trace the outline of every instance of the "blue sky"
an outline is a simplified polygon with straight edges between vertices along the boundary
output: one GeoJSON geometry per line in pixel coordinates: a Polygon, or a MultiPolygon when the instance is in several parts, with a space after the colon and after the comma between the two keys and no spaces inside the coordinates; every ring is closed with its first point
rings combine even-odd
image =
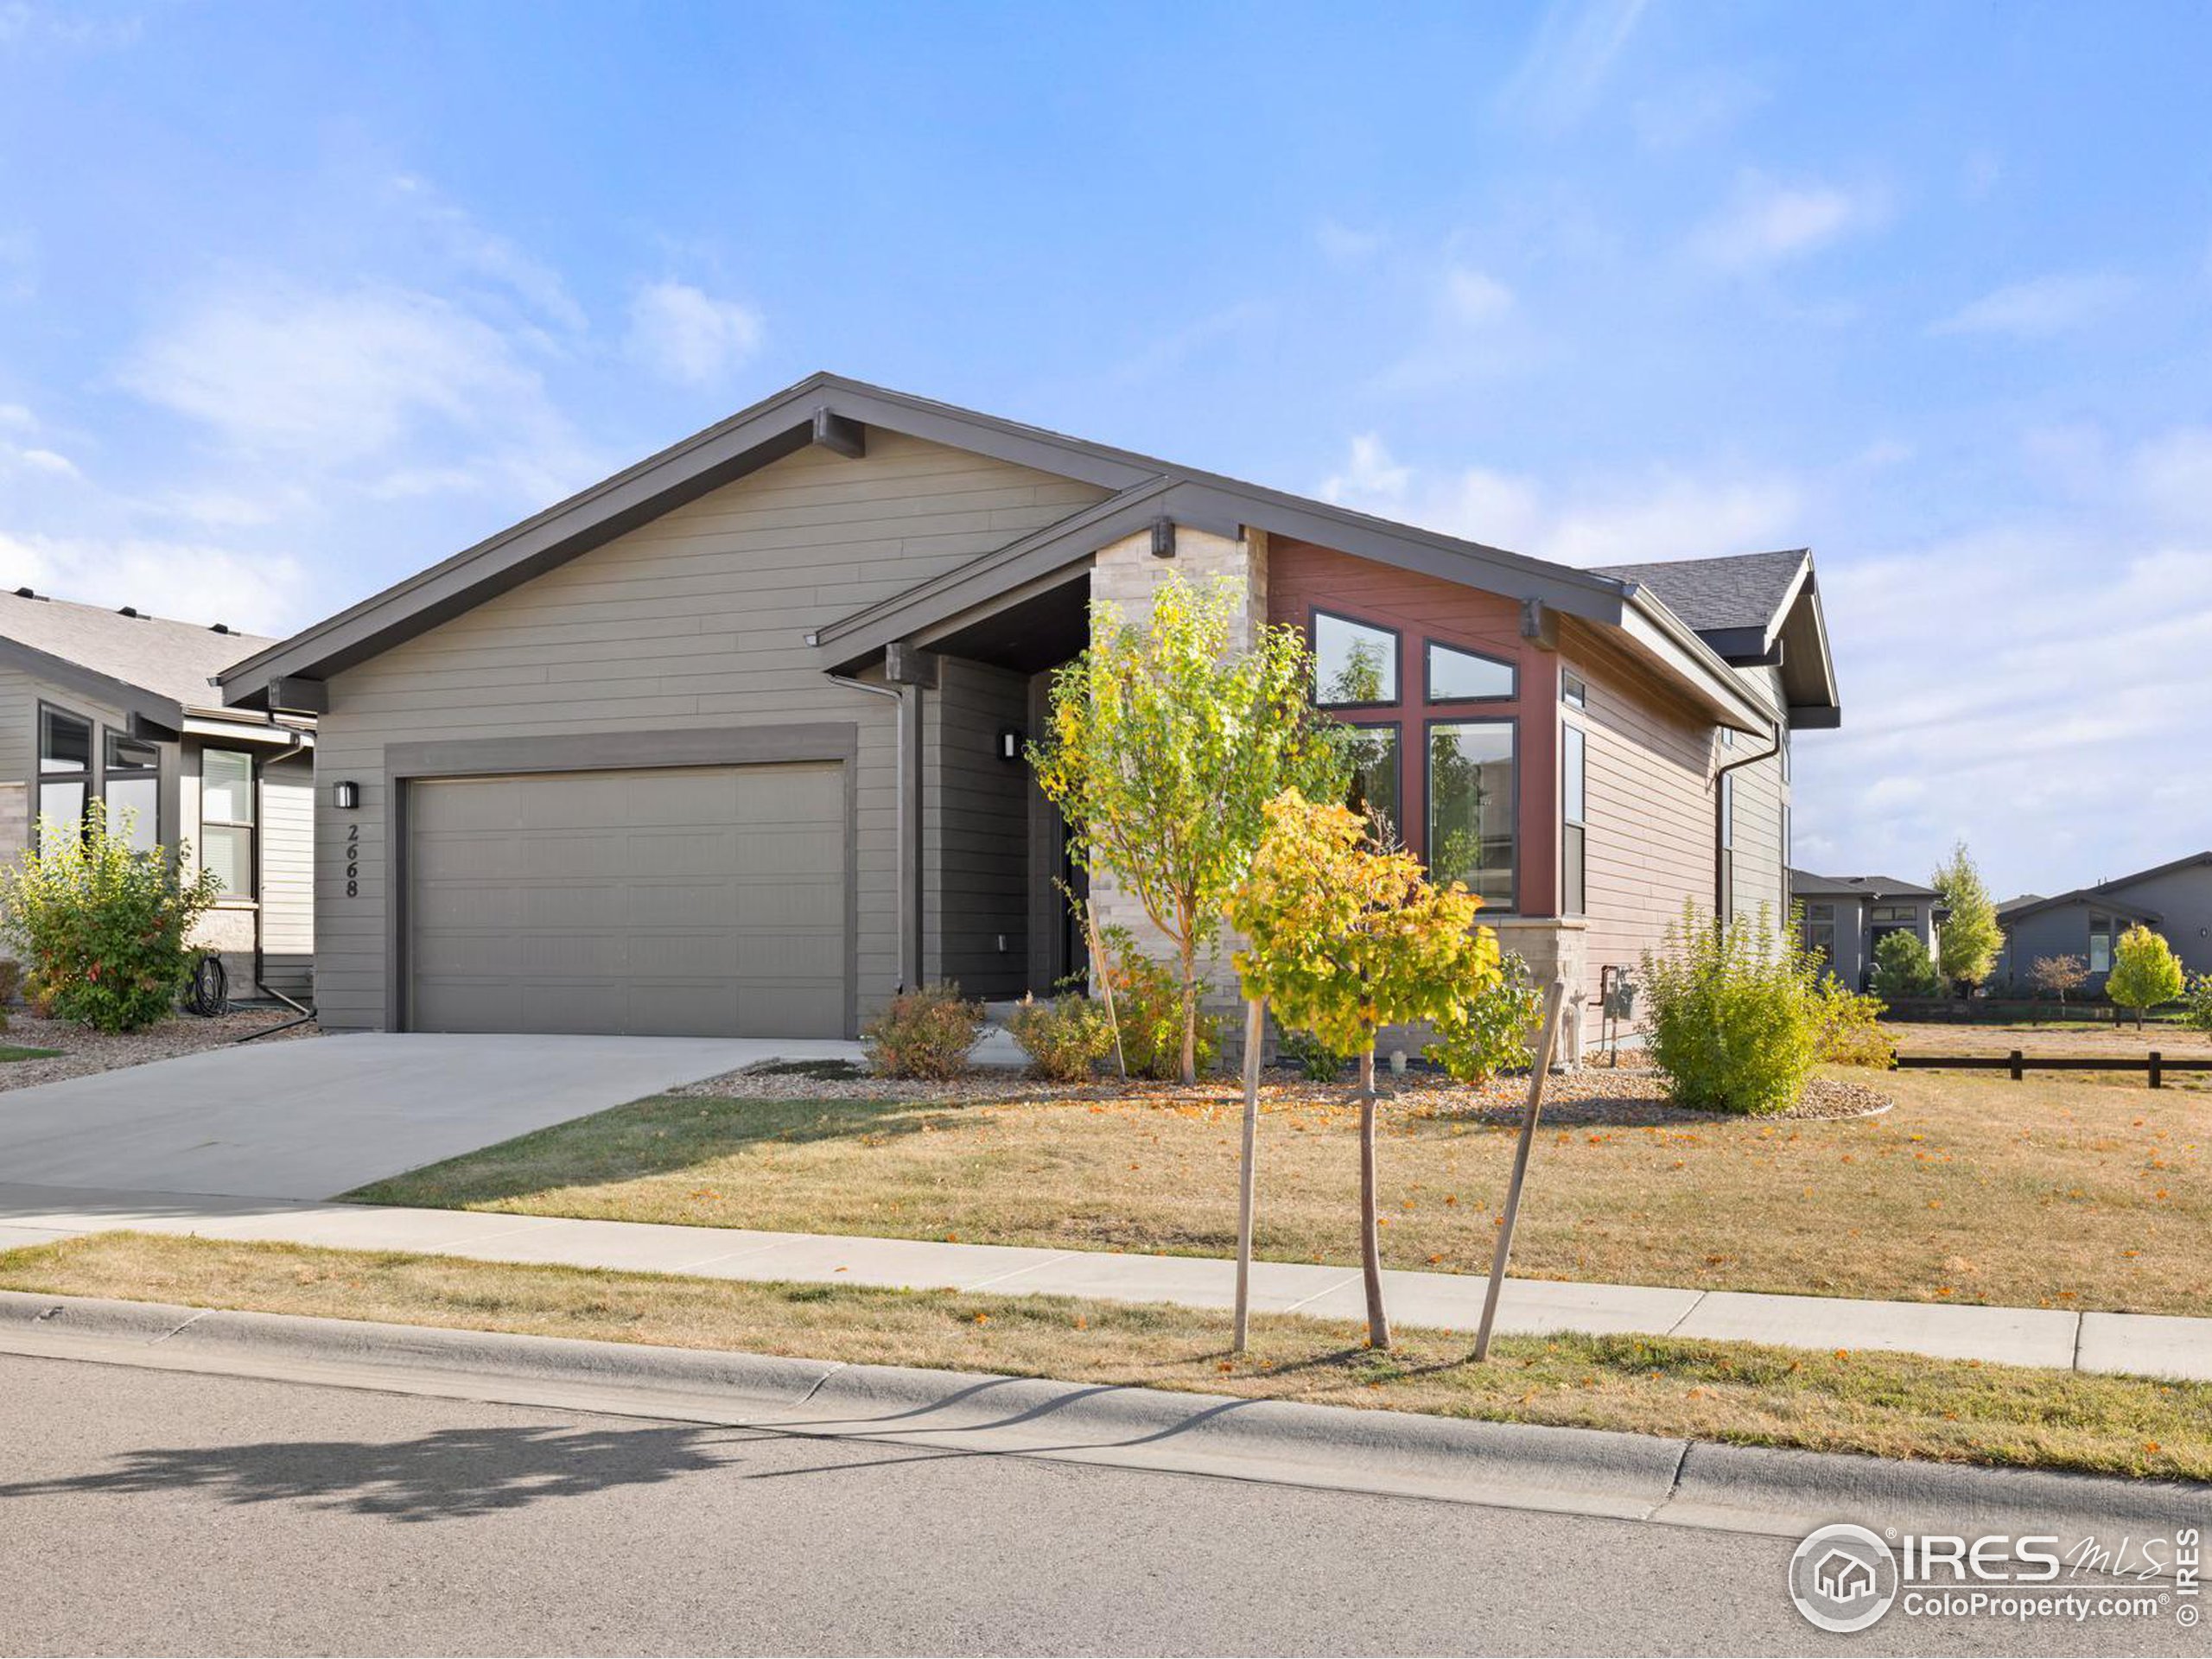
{"type": "Polygon", "coordinates": [[[2212,8],[1581,4],[1526,7],[719,5],[56,7],[0,0],[0,582],[280,632],[329,612],[819,366],[1580,563],[1814,546],[1837,648],[1847,724],[1798,745],[1798,861],[1917,878],[1963,836],[1999,889],[2053,891],[2212,845],[2212,163],[2201,119],[2212,8]]]}

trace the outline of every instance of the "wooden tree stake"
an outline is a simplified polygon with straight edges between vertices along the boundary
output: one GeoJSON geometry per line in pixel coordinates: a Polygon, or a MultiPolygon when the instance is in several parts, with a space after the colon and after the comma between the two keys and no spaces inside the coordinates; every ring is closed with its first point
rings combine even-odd
{"type": "Polygon", "coordinates": [[[1543,1091],[1555,1045],[1566,987],[1555,979],[1547,989],[1541,1035],[1534,1055],[1529,1091],[1478,1328],[1473,1359],[1479,1363],[1488,1358],[1495,1319],[1510,1261],[1513,1235],[1539,1118],[1543,1091]]]}
{"type": "Polygon", "coordinates": [[[1240,1183],[1240,1216],[1235,1290],[1233,1351],[1240,1354],[1247,1351],[1249,1339],[1249,1282],[1254,1240],[1256,1187],[1256,1138],[1259,1114],[1259,1089],[1266,1008],[1265,999],[1248,999],[1243,1067],[1244,1108],[1240,1183]]]}

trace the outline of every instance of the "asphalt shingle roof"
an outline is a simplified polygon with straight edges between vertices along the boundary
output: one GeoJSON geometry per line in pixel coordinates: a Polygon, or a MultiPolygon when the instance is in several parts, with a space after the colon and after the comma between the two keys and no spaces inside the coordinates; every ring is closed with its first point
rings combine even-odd
{"type": "Polygon", "coordinates": [[[146,616],[127,616],[116,609],[0,591],[0,636],[193,709],[219,710],[224,704],[210,679],[219,671],[275,643],[268,638],[236,632],[218,632],[210,626],[146,616]]]}
{"type": "Polygon", "coordinates": [[[1923,899],[1942,897],[1934,888],[1894,878],[1879,875],[1828,877],[1794,869],[1791,873],[1792,894],[1821,897],[1834,896],[1878,899],[1923,899]]]}
{"type": "Polygon", "coordinates": [[[1773,622],[1808,552],[1801,549],[1744,555],[1647,563],[1595,567],[1596,573],[1646,586],[1692,630],[1699,632],[1742,628],[1764,628],[1773,622]]]}

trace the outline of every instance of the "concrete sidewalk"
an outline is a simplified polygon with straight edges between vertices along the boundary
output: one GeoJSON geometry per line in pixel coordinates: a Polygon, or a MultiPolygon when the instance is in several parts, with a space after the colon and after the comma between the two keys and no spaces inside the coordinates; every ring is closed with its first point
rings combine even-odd
{"type": "MultiPolygon", "coordinates": [[[[543,1263],[761,1281],[812,1281],[911,1288],[1044,1294],[1225,1308],[1232,1302],[1233,1264],[1223,1259],[1090,1252],[531,1217],[508,1214],[0,1184],[0,1249],[114,1229],[353,1249],[391,1249],[519,1263],[543,1263]]],[[[1821,1349],[1891,1350],[1944,1358],[2212,1381],[2212,1319],[1926,1304],[1510,1279],[1500,1305],[1503,1332],[1669,1335],[1821,1349]]],[[[1363,1316],[1364,1301],[1356,1268],[1260,1262],[1252,1274],[1256,1311],[1350,1319],[1363,1316]]],[[[1391,1271],[1383,1274],[1393,1319],[1408,1325],[1471,1332],[1478,1320],[1486,1281],[1480,1276],[1391,1271]]]]}

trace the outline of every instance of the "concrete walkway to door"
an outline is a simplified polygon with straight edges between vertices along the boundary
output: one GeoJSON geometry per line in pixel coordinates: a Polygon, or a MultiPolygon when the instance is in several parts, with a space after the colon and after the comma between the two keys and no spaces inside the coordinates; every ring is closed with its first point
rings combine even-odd
{"type": "Polygon", "coordinates": [[[288,1199],[321,1199],[385,1177],[770,1058],[860,1059],[859,1044],[840,1040],[353,1033],[225,1048],[0,1094],[0,1180],[54,1186],[288,1199]]]}

